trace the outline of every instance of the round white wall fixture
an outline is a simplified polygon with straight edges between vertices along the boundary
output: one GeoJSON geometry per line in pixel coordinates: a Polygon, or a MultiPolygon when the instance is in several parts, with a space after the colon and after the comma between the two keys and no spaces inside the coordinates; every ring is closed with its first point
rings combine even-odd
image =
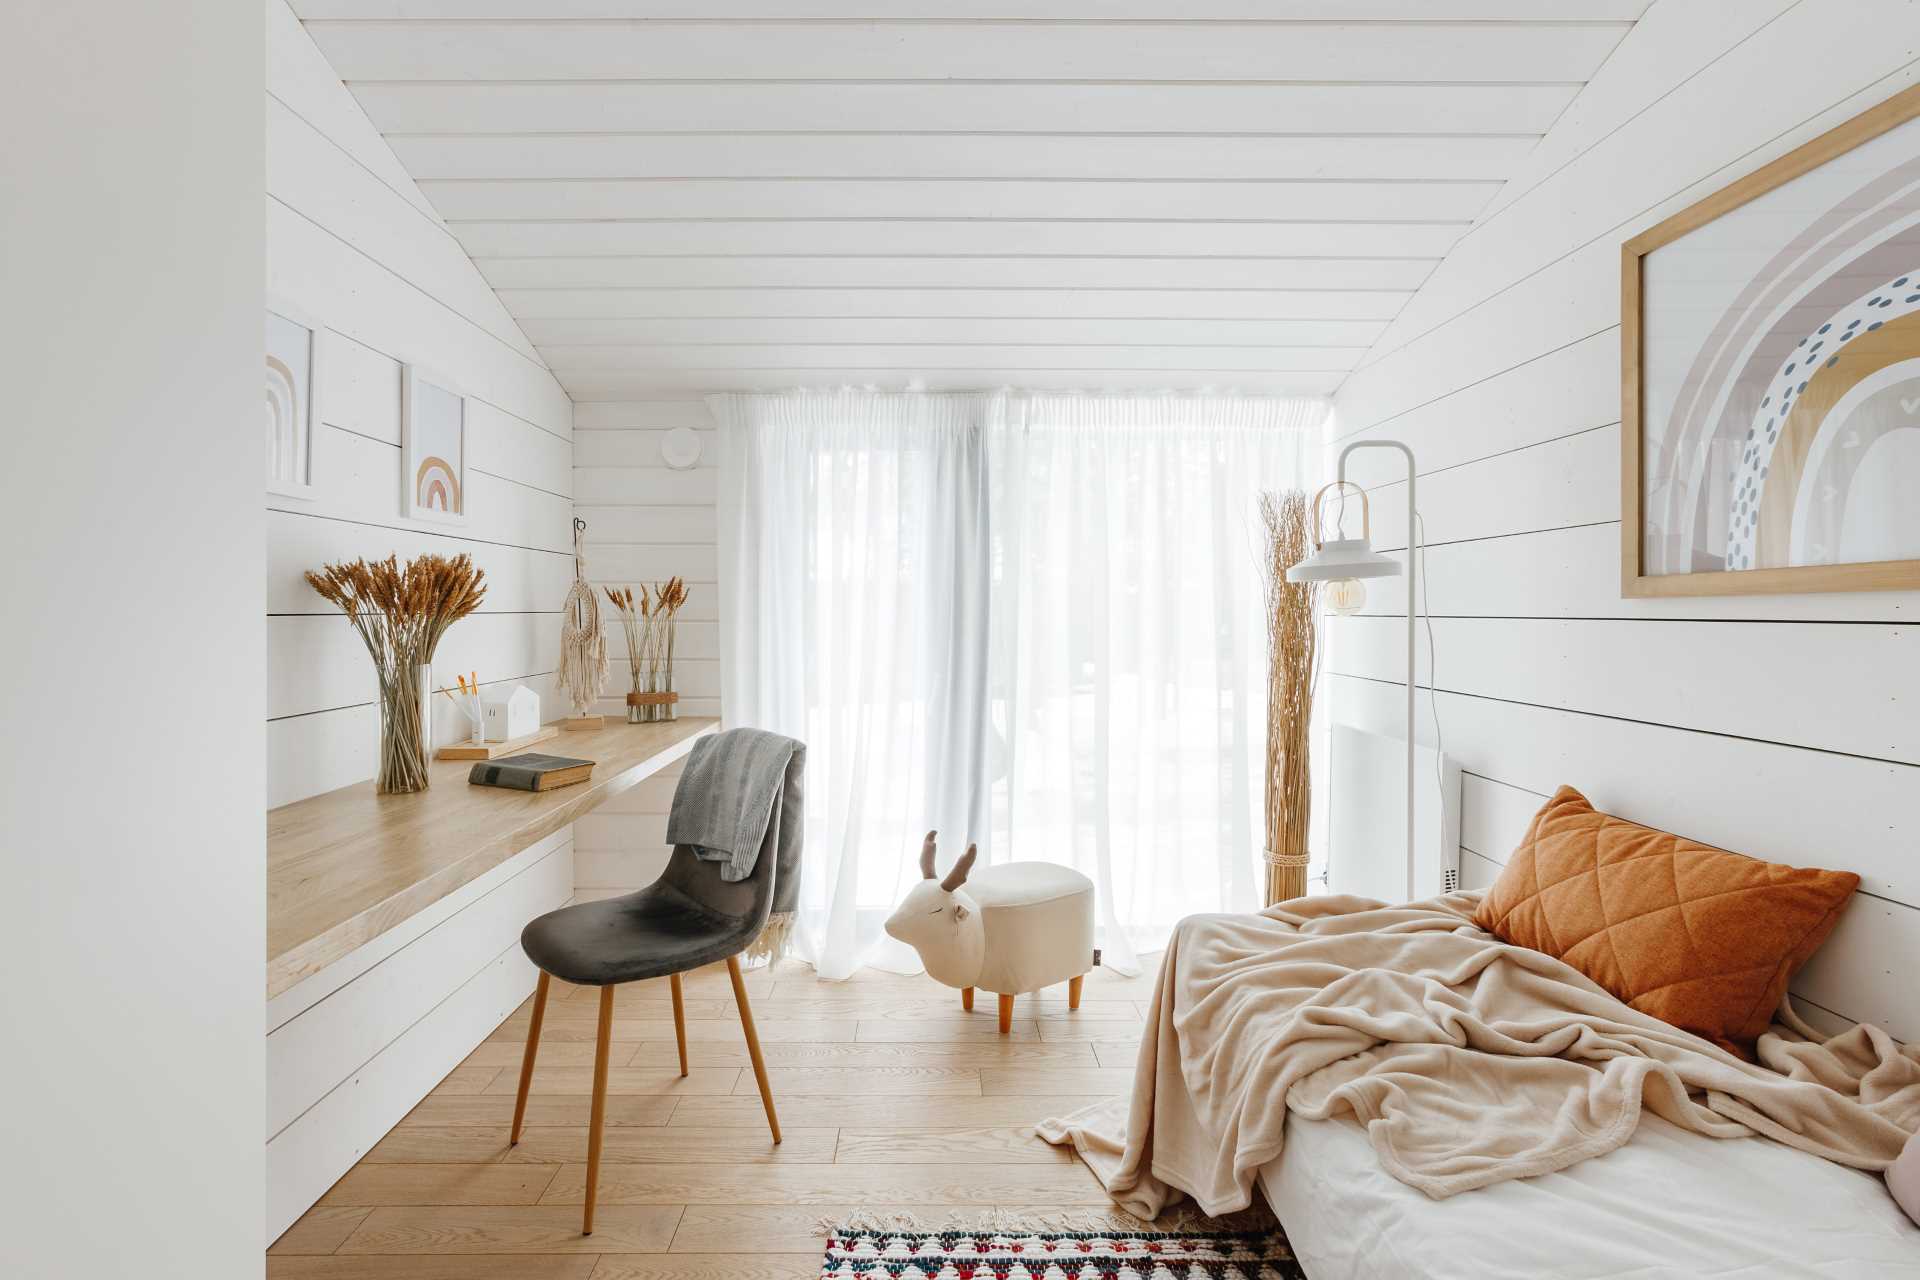
{"type": "Polygon", "coordinates": [[[684,470],[693,468],[699,460],[702,450],[700,438],[697,432],[687,427],[677,427],[666,432],[661,441],[661,454],[664,462],[671,469],[684,470]]]}

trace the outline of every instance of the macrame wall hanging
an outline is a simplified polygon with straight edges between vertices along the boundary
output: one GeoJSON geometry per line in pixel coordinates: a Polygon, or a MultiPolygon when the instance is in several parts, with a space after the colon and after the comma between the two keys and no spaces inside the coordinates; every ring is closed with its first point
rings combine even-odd
{"type": "Polygon", "coordinates": [[[585,573],[583,536],[587,525],[577,517],[573,523],[573,552],[575,576],[564,603],[558,681],[574,707],[574,715],[562,723],[565,728],[601,728],[605,717],[589,714],[609,675],[606,640],[595,595],[585,573]]]}

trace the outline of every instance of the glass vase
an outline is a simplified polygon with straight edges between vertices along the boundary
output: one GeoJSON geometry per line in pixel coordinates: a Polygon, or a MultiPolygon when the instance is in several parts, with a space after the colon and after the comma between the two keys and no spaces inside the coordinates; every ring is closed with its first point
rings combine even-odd
{"type": "Polygon", "coordinates": [[[628,723],[642,723],[646,721],[649,708],[635,700],[646,691],[644,678],[636,676],[632,682],[633,686],[626,703],[626,719],[628,723]]]}
{"type": "MultiPolygon", "coordinates": [[[[670,612],[664,622],[663,656],[655,691],[670,695],[674,690],[673,664],[677,624],[677,616],[670,612]]],[[[670,698],[660,704],[660,719],[666,721],[677,720],[677,702],[670,698]]]]}
{"type": "Polygon", "coordinates": [[[376,785],[379,794],[406,794],[426,790],[430,781],[427,765],[430,754],[431,724],[431,666],[426,664],[402,663],[382,688],[380,700],[381,726],[380,762],[376,785]]]}

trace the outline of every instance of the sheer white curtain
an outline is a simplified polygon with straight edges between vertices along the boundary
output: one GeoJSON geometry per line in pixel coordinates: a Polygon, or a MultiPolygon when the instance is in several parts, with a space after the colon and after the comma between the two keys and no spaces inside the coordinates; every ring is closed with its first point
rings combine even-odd
{"type": "Polygon", "coordinates": [[[1072,864],[1096,882],[1106,963],[1129,972],[1186,914],[1256,908],[1265,716],[1265,649],[1256,494],[1263,488],[1300,486],[1326,410],[1320,402],[1219,397],[1036,396],[998,399],[989,437],[995,563],[991,602],[991,693],[995,754],[992,784],[993,859],[1038,859],[1072,864]]]}
{"type": "Polygon", "coordinates": [[[885,917],[916,877],[920,836],[933,827],[957,840],[986,826],[983,770],[986,594],[985,398],[849,391],[712,397],[721,428],[720,551],[723,710],[727,721],[784,733],[808,744],[806,821],[798,936],[801,951],[825,977],[846,977],[877,947],[894,948],[880,930],[885,917]]]}
{"type": "Polygon", "coordinates": [[[1326,405],[1314,400],[1188,396],[925,395],[848,390],[712,397],[722,430],[720,540],[723,707],[728,723],[761,725],[809,743],[807,838],[799,938],[823,977],[845,977],[864,962],[911,970],[916,960],[883,937],[880,923],[912,882],[920,833],[938,827],[946,863],[974,839],[987,862],[1034,858],[1074,864],[1097,882],[1106,962],[1130,971],[1183,914],[1255,906],[1264,692],[1257,491],[1306,483],[1326,405]]]}

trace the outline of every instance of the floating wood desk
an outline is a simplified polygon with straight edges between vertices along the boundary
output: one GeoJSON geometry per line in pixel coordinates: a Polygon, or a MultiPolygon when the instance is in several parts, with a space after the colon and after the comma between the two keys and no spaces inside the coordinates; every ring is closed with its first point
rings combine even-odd
{"type": "Polygon", "coordinates": [[[469,785],[470,761],[432,762],[429,790],[409,795],[381,796],[370,780],[271,810],[268,815],[267,994],[269,1000],[460,888],[684,755],[695,738],[718,727],[712,718],[683,718],[672,722],[632,725],[622,721],[541,744],[547,752],[595,760],[597,768],[588,783],[535,793],[469,785]]]}

